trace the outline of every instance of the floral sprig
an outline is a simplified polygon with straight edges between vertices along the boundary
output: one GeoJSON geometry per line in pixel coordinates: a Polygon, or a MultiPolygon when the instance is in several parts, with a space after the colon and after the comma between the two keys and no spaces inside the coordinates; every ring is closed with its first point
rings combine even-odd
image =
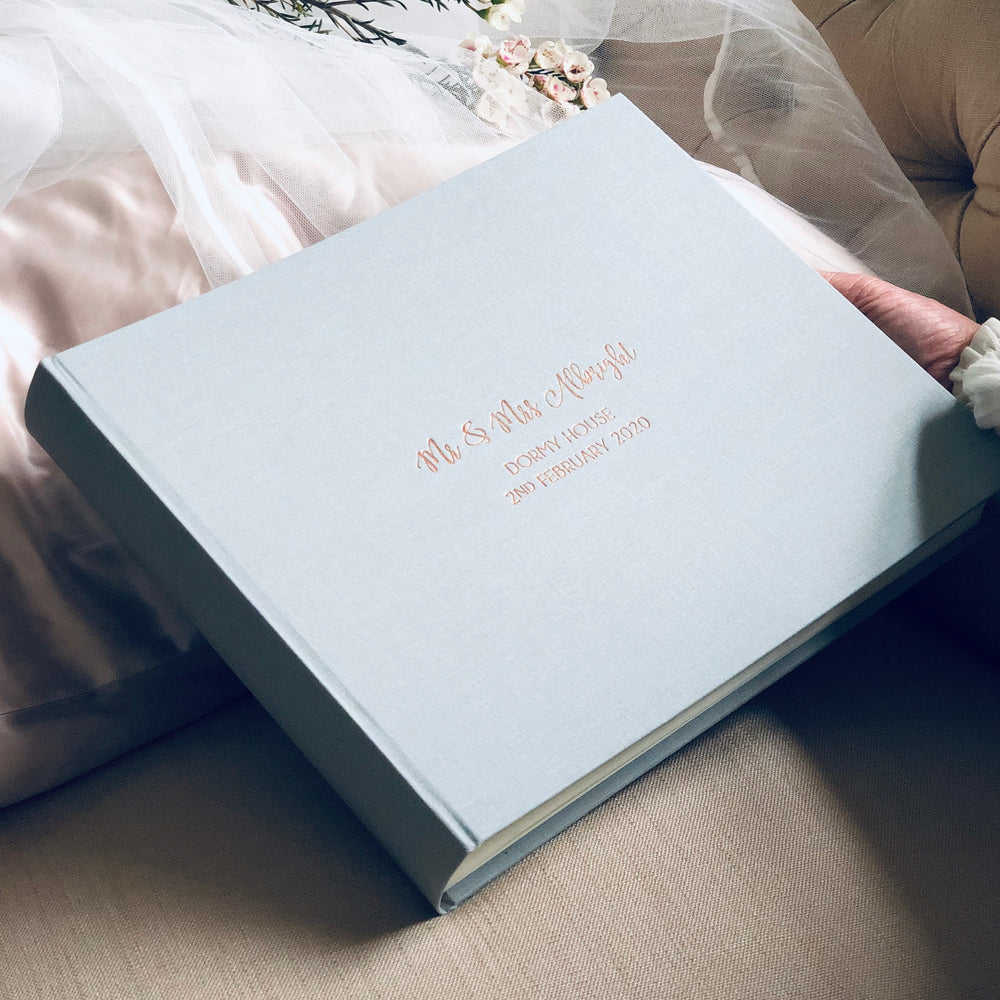
{"type": "MultiPolygon", "coordinates": [[[[315,33],[326,34],[333,28],[337,28],[353,40],[365,43],[405,45],[407,41],[390,30],[379,27],[372,18],[362,18],[357,10],[369,12],[369,6],[407,8],[405,0],[226,0],[230,5],[247,8],[315,33]]],[[[525,0],[454,0],[456,6],[468,8],[497,30],[508,31],[512,23],[520,22],[525,9],[525,0]]],[[[449,0],[419,0],[438,11],[447,12],[449,0]]]]}
{"type": "Polygon", "coordinates": [[[565,113],[574,114],[594,106],[610,96],[605,79],[594,76],[595,65],[584,53],[574,50],[564,41],[545,41],[534,47],[527,36],[510,36],[494,47],[488,37],[470,35],[459,46],[474,61],[473,78],[485,93],[476,110],[481,118],[502,126],[512,113],[523,113],[526,109],[525,86],[532,88],[562,107],[565,113]]]}
{"type": "Polygon", "coordinates": [[[358,9],[369,12],[370,5],[405,8],[404,0],[226,0],[232,6],[242,7],[265,14],[284,22],[318,34],[328,34],[332,28],[337,28],[353,40],[370,44],[374,43],[404,45],[404,39],[374,23],[374,18],[363,18],[357,13],[358,9]]]}

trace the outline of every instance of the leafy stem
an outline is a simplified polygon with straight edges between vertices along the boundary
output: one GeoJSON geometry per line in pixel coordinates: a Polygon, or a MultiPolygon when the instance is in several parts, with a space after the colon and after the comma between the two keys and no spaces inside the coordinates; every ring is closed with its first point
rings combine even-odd
{"type": "MultiPolygon", "coordinates": [[[[331,26],[337,28],[353,40],[369,44],[404,45],[406,40],[376,25],[373,18],[362,18],[357,12],[357,8],[369,14],[371,6],[407,8],[404,0],[226,0],[230,5],[237,6],[267,14],[289,24],[294,24],[307,30],[323,34],[329,33],[331,26]]],[[[419,0],[439,11],[448,11],[448,0],[419,0]]]]}

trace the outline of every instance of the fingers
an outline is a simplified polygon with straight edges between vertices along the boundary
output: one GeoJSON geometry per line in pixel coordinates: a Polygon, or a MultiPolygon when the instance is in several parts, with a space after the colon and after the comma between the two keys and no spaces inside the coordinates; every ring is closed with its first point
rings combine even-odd
{"type": "Polygon", "coordinates": [[[942,384],[950,388],[949,374],[957,363],[962,350],[973,337],[979,326],[976,322],[934,300],[892,285],[873,276],[836,272],[819,272],[822,276],[892,340],[942,384]]]}
{"type": "Polygon", "coordinates": [[[841,272],[819,271],[821,275],[849,301],[873,321],[891,305],[899,300],[900,293],[912,295],[914,299],[924,299],[914,293],[908,293],[874,276],[841,272]]]}

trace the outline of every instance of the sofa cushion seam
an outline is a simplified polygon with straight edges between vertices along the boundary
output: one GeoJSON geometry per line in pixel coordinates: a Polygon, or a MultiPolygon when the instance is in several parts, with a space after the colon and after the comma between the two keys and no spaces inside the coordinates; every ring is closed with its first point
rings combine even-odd
{"type": "Polygon", "coordinates": [[[829,22],[829,20],[837,15],[842,11],[856,2],[856,0],[846,0],[841,5],[826,15],[820,22],[815,25],[816,29],[819,30],[829,22]]]}
{"type": "Polygon", "coordinates": [[[898,73],[897,48],[898,22],[893,26],[889,44],[889,55],[893,81],[898,99],[906,119],[927,148],[947,162],[951,162],[951,158],[940,151],[919,126],[912,115],[903,94],[898,73]]]}

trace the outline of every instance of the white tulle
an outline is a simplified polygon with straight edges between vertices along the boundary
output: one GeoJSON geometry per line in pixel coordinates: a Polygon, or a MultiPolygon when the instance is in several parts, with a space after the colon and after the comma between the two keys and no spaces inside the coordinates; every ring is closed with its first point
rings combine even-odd
{"type": "MultiPolygon", "coordinates": [[[[120,158],[141,146],[164,184],[212,285],[219,285],[343,228],[551,126],[561,115],[555,104],[532,92],[526,111],[496,130],[473,113],[480,96],[467,69],[452,53],[467,32],[489,30],[471,11],[379,8],[371,14],[413,42],[406,48],[362,45],[331,34],[322,37],[216,0],[3,0],[0,10],[0,204],[120,158]]],[[[530,0],[521,31],[537,39],[563,37],[588,51],[613,89],[625,92],[696,157],[734,172],[784,201],[882,277],[969,311],[960,270],[939,230],[888,154],[818,35],[788,0],[530,0]]],[[[427,248],[446,258],[447,246],[427,248]]],[[[505,203],[499,191],[492,212],[505,203]]]]}
{"type": "Polygon", "coordinates": [[[1000,321],[992,317],[979,328],[969,346],[964,349],[957,367],[951,374],[955,396],[972,409],[977,424],[980,428],[1000,431],[1000,321]]]}

